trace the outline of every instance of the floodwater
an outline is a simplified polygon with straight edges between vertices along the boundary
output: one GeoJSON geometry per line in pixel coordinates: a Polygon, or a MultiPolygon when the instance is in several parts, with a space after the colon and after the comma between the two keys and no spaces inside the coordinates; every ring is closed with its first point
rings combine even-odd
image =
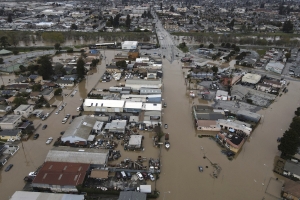
{"type": "MultiPolygon", "coordinates": [[[[168,123],[168,129],[163,130],[170,134],[171,147],[168,151],[163,148],[161,150],[161,174],[156,186],[161,193],[159,199],[170,199],[174,200],[181,199],[213,199],[263,199],[275,199],[265,192],[271,177],[277,177],[272,171],[275,156],[279,155],[276,139],[287,129],[292,119],[294,111],[300,104],[299,92],[300,88],[300,82],[291,82],[288,87],[289,91],[277,100],[267,109],[259,111],[263,116],[260,124],[246,143],[240,153],[233,161],[229,161],[221,152],[220,147],[213,140],[206,138],[198,138],[194,129],[191,108],[193,104],[207,104],[204,100],[192,99],[186,95],[186,87],[182,70],[180,64],[176,61],[170,63],[163,58],[164,69],[163,90],[163,97],[169,106],[163,110],[163,124],[168,123]],[[219,164],[222,170],[217,180],[211,177],[213,169],[209,161],[219,164]],[[204,171],[200,173],[197,166],[204,166],[204,171]],[[208,159],[203,159],[204,154],[208,159]]],[[[89,76],[73,89],[78,91],[74,97],[67,96],[63,99],[67,106],[57,115],[53,112],[46,121],[34,120],[34,124],[47,124],[48,128],[42,131],[40,126],[36,132],[41,134],[37,140],[29,140],[19,144],[20,149],[8,162],[5,166],[9,164],[15,164],[9,172],[0,171],[0,189],[1,199],[8,199],[17,190],[21,190],[25,184],[23,179],[30,171],[34,171],[41,165],[52,146],[44,144],[48,137],[59,138],[59,133],[67,128],[68,124],[60,124],[65,114],[77,115],[76,108],[82,103],[81,98],[86,98],[87,93],[93,88],[106,88],[117,84],[118,82],[99,83],[99,79],[105,70],[105,65],[109,63],[117,51],[100,51],[106,57],[89,76]]],[[[149,158],[157,158],[160,149],[153,147],[151,139],[153,135],[143,131],[145,152],[124,152],[121,145],[117,148],[121,150],[122,157],[113,163],[120,163],[123,159],[129,157],[135,160],[138,155],[149,158]]],[[[59,96],[56,100],[63,100],[59,96]]]]}
{"type": "Polygon", "coordinates": [[[160,199],[250,199],[273,199],[275,198],[265,193],[268,184],[271,177],[277,177],[272,171],[275,156],[280,155],[277,146],[276,138],[283,135],[283,131],[287,129],[294,115],[294,110],[299,106],[300,100],[299,96],[300,82],[293,82],[288,86],[290,92],[277,99],[269,108],[261,111],[260,113],[263,117],[260,124],[256,129],[239,154],[233,161],[229,161],[220,151],[220,147],[213,140],[206,138],[198,138],[194,129],[191,108],[193,104],[199,104],[204,102],[202,100],[198,102],[194,99],[193,102],[186,94],[186,87],[181,67],[164,60],[164,99],[168,103],[168,107],[163,111],[163,123],[168,123],[168,131],[170,134],[171,149],[167,152],[162,150],[162,173],[158,182],[157,186],[161,194],[160,199]],[[211,176],[213,169],[209,161],[213,163],[217,163],[222,169],[218,178],[214,180],[211,176]],[[200,173],[197,166],[204,166],[204,172],[200,173]],[[208,159],[203,159],[204,154],[208,159]]]}

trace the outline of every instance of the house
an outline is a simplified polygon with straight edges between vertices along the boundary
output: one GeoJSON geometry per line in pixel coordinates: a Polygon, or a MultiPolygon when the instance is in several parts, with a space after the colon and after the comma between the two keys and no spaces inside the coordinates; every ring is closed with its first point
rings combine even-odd
{"type": "Polygon", "coordinates": [[[28,82],[41,83],[43,81],[43,77],[39,75],[30,75],[28,78],[28,82]]]}
{"type": "Polygon", "coordinates": [[[50,87],[51,88],[47,88],[40,92],[39,95],[39,99],[42,95],[48,102],[54,95],[54,89],[50,87]]]}
{"type": "Polygon", "coordinates": [[[238,110],[236,114],[238,120],[244,121],[248,121],[258,123],[260,121],[261,117],[261,115],[256,113],[251,112],[247,110],[241,110],[243,109],[239,110],[238,110]]]}
{"type": "Polygon", "coordinates": [[[283,84],[283,83],[279,81],[273,80],[264,79],[262,82],[263,82],[263,84],[269,85],[274,88],[281,88],[283,84]]]}
{"type": "Polygon", "coordinates": [[[58,200],[64,200],[68,199],[77,200],[84,200],[85,198],[86,197],[82,194],[78,195],[79,194],[66,194],[60,193],[62,194],[56,193],[37,192],[21,191],[16,191],[10,198],[10,200],[22,200],[26,199],[35,200],[42,200],[40,199],[47,200],[53,199],[58,200]]]}
{"type": "Polygon", "coordinates": [[[130,135],[130,138],[128,144],[128,148],[131,149],[140,149],[142,147],[142,143],[143,135],[130,135]]]}
{"type": "Polygon", "coordinates": [[[46,157],[45,162],[61,162],[76,163],[89,164],[94,168],[101,168],[106,166],[108,160],[109,150],[105,149],[84,148],[83,152],[81,148],[70,147],[66,146],[58,146],[60,147],[56,147],[49,151],[46,157]]]}
{"type": "Polygon", "coordinates": [[[287,179],[286,179],[282,189],[282,196],[284,199],[293,200],[299,200],[300,198],[300,183],[298,182],[287,179]]]}
{"type": "Polygon", "coordinates": [[[128,53],[128,58],[132,60],[134,60],[139,57],[139,50],[137,49],[130,49],[128,53]]]}
{"type": "Polygon", "coordinates": [[[23,116],[17,115],[7,115],[3,117],[0,121],[0,129],[14,129],[22,122],[21,117],[23,116]]]}
{"type": "Polygon", "coordinates": [[[107,123],[104,129],[105,130],[106,130],[111,133],[125,133],[125,129],[127,124],[127,120],[113,120],[109,123],[107,123]]]}
{"type": "Polygon", "coordinates": [[[119,196],[118,200],[145,200],[147,199],[147,195],[144,193],[132,191],[121,191],[119,196]]]}
{"type": "Polygon", "coordinates": [[[53,192],[67,192],[65,193],[74,192],[78,192],[76,186],[82,184],[83,184],[86,174],[90,167],[90,164],[75,163],[61,162],[45,162],[38,172],[31,185],[35,189],[50,190],[53,192]]]}
{"type": "Polygon", "coordinates": [[[232,121],[230,120],[220,119],[217,121],[217,125],[221,127],[221,129],[228,130],[232,130],[233,128],[235,132],[237,131],[242,132],[248,135],[249,136],[251,134],[252,130],[251,125],[245,122],[240,121],[236,120],[232,121]]]}
{"type": "Polygon", "coordinates": [[[65,143],[67,143],[66,142],[71,144],[76,143],[87,144],[87,141],[89,136],[93,129],[94,125],[95,124],[97,120],[96,118],[85,115],[77,117],[73,119],[73,121],[69,126],[62,137],[61,136],[61,141],[65,143]]]}
{"type": "Polygon", "coordinates": [[[268,71],[271,71],[276,73],[281,74],[283,69],[285,65],[279,62],[271,61],[266,65],[265,69],[268,71]]]}
{"type": "Polygon", "coordinates": [[[7,140],[11,139],[15,140],[19,140],[21,139],[21,135],[22,133],[20,129],[12,129],[10,130],[6,129],[2,129],[4,130],[0,130],[0,139],[3,140],[7,140]]]}
{"type": "Polygon", "coordinates": [[[285,163],[283,171],[283,175],[284,175],[297,178],[298,179],[300,179],[300,165],[297,163],[287,160],[285,163]]]}
{"type": "Polygon", "coordinates": [[[73,87],[74,86],[74,82],[70,80],[62,80],[60,79],[55,82],[61,87],[73,87]]]}
{"type": "Polygon", "coordinates": [[[197,130],[204,131],[220,131],[221,129],[222,128],[218,125],[216,120],[197,120],[196,123],[197,130]]]}
{"type": "Polygon", "coordinates": [[[14,110],[14,114],[17,115],[21,115],[26,118],[28,118],[31,114],[33,112],[34,106],[32,105],[25,105],[23,104],[21,105],[17,108],[14,110]]]}
{"type": "Polygon", "coordinates": [[[83,104],[84,111],[88,111],[105,112],[123,112],[123,110],[125,102],[124,100],[112,100],[94,99],[85,99],[84,103],[83,104]]]}
{"type": "Polygon", "coordinates": [[[219,132],[216,136],[217,140],[223,144],[226,148],[235,153],[238,153],[239,151],[242,147],[245,141],[244,137],[238,136],[239,135],[228,134],[224,132],[219,132]]]}

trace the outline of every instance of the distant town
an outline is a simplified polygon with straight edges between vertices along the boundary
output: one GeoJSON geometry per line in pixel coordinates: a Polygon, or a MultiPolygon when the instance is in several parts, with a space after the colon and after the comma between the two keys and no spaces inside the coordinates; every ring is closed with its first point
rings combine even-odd
{"type": "Polygon", "coordinates": [[[300,199],[300,95],[300,32],[299,21],[300,5],[299,1],[256,1],[248,2],[224,1],[151,2],[135,1],[118,1],[14,2],[6,1],[0,3],[0,185],[1,199],[19,200],[28,199],[73,199],[77,200],[102,199],[108,200],[153,199],[300,199]]]}

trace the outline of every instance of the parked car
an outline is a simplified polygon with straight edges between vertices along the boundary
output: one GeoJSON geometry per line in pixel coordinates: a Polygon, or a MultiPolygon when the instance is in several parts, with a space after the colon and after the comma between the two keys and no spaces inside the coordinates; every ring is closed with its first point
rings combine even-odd
{"type": "Polygon", "coordinates": [[[142,174],[145,180],[149,178],[148,177],[147,173],[143,172],[142,173],[142,174]]]}
{"type": "Polygon", "coordinates": [[[155,180],[154,176],[150,173],[148,173],[148,177],[149,177],[151,181],[155,181],[155,180]]]}
{"type": "Polygon", "coordinates": [[[164,124],[164,128],[167,129],[168,127],[168,125],[166,124],[164,124]]]}
{"type": "Polygon", "coordinates": [[[116,178],[120,179],[121,177],[121,172],[117,171],[115,174],[116,178]]]}
{"type": "Polygon", "coordinates": [[[143,180],[144,179],[142,174],[139,172],[136,173],[136,174],[139,180],[143,180]]]}
{"type": "Polygon", "coordinates": [[[55,113],[55,114],[59,114],[59,110],[58,109],[55,113]]]}
{"type": "Polygon", "coordinates": [[[38,139],[39,135],[40,134],[36,133],[33,138],[34,140],[38,139]]]}
{"type": "Polygon", "coordinates": [[[50,144],[53,140],[53,137],[49,137],[46,142],[46,144],[50,144]]]}
{"type": "Polygon", "coordinates": [[[204,167],[200,166],[198,167],[200,172],[203,172],[203,168],[204,167]]]}
{"type": "Polygon", "coordinates": [[[9,164],[6,168],[5,171],[6,172],[10,171],[10,170],[13,166],[13,164],[9,164]]]}
{"type": "Polygon", "coordinates": [[[163,106],[165,109],[167,107],[167,103],[164,103],[163,106]]]}
{"type": "Polygon", "coordinates": [[[44,125],[42,128],[42,130],[45,130],[47,127],[47,125],[44,125]]]}
{"type": "Polygon", "coordinates": [[[63,131],[59,133],[61,134],[59,135],[63,135],[65,132],[65,131],[63,131]]]}

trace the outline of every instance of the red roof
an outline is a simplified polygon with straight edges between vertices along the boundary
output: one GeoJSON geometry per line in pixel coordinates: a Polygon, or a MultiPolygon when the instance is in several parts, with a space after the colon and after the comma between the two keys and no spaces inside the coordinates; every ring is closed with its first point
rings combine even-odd
{"type": "Polygon", "coordinates": [[[60,185],[63,185],[76,186],[83,183],[86,173],[89,168],[89,164],[74,163],[60,162],[45,162],[43,166],[39,171],[33,182],[33,183],[38,184],[60,185]]]}

